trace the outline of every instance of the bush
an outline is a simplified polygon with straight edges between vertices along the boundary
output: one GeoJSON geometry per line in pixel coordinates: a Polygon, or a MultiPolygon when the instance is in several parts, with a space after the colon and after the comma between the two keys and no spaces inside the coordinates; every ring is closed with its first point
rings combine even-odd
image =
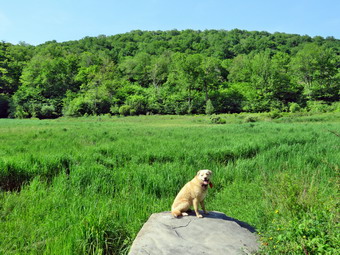
{"type": "Polygon", "coordinates": [[[333,111],[336,112],[340,112],[340,102],[336,102],[332,104],[333,111]]]}
{"type": "Polygon", "coordinates": [[[307,104],[307,108],[309,112],[316,113],[321,113],[328,112],[332,110],[332,107],[325,102],[323,101],[308,101],[307,104]]]}
{"type": "Polygon", "coordinates": [[[290,103],[289,108],[289,110],[291,113],[295,113],[300,111],[301,109],[300,105],[294,102],[292,103],[290,103]]]}
{"type": "Polygon", "coordinates": [[[210,115],[214,113],[215,111],[214,107],[210,99],[209,99],[206,104],[205,113],[208,115],[210,115]]]}
{"type": "Polygon", "coordinates": [[[92,114],[93,112],[93,102],[92,102],[87,98],[83,96],[79,96],[70,101],[68,104],[64,106],[63,113],[66,116],[70,116],[77,117],[82,116],[86,114],[92,114]]]}
{"type": "Polygon", "coordinates": [[[124,105],[120,107],[119,110],[119,114],[125,116],[131,115],[130,114],[131,107],[128,105],[124,105]]]}
{"type": "Polygon", "coordinates": [[[282,113],[278,110],[274,110],[270,112],[269,111],[269,116],[271,119],[275,119],[280,118],[282,117],[282,113]]]}
{"type": "Polygon", "coordinates": [[[133,113],[133,115],[140,114],[144,114],[146,113],[147,105],[147,99],[142,95],[132,95],[131,97],[130,95],[126,102],[130,107],[130,108],[134,110],[133,113]]]}
{"type": "Polygon", "coordinates": [[[19,105],[15,107],[14,114],[13,113],[14,118],[18,118],[21,119],[26,118],[30,115],[29,114],[22,106],[19,105]]]}
{"type": "Polygon", "coordinates": [[[57,117],[57,115],[55,111],[55,107],[52,105],[43,105],[41,108],[41,109],[40,113],[39,118],[53,118],[57,117]]]}
{"type": "Polygon", "coordinates": [[[251,122],[257,122],[258,121],[258,117],[252,116],[247,116],[244,120],[244,122],[248,123],[251,122]]]}
{"type": "Polygon", "coordinates": [[[214,113],[238,113],[242,111],[242,102],[244,102],[244,98],[236,89],[232,88],[225,88],[220,90],[212,91],[212,92],[208,94],[212,102],[214,102],[213,107],[214,105],[214,113]]]}
{"type": "Polygon", "coordinates": [[[210,121],[211,119],[211,123],[216,124],[226,124],[226,120],[218,116],[214,115],[212,117],[211,115],[210,121]]]}
{"type": "Polygon", "coordinates": [[[42,104],[38,102],[34,101],[30,102],[29,102],[25,105],[28,105],[28,111],[31,117],[36,118],[40,115],[42,104]]]}
{"type": "Polygon", "coordinates": [[[137,115],[137,113],[135,109],[130,109],[130,115],[132,116],[137,115]]]}
{"type": "Polygon", "coordinates": [[[119,107],[115,105],[113,106],[111,106],[110,109],[110,113],[113,115],[118,115],[119,113],[119,107]]]}

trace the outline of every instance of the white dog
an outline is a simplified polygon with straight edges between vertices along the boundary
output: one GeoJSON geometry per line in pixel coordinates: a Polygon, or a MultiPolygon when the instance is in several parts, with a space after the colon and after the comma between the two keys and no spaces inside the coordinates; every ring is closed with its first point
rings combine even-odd
{"type": "Polygon", "coordinates": [[[212,174],[212,170],[200,170],[195,177],[182,188],[176,197],[173,203],[171,212],[174,217],[183,216],[189,215],[187,213],[191,206],[193,206],[197,217],[202,218],[203,216],[199,213],[198,208],[199,204],[200,204],[205,214],[209,214],[208,213],[205,208],[204,201],[207,192],[208,186],[212,187],[212,184],[210,180],[212,174]]]}

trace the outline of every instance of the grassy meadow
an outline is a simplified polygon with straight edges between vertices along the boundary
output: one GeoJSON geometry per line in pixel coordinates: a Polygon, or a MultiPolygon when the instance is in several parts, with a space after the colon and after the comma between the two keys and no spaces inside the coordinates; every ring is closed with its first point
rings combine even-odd
{"type": "Polygon", "coordinates": [[[213,124],[208,116],[172,116],[94,117],[71,119],[42,120],[32,119],[24,120],[0,119],[0,254],[127,254],[132,241],[146,220],[154,212],[169,211],[174,197],[181,187],[194,176],[199,169],[211,169],[214,173],[213,179],[214,187],[209,190],[206,200],[207,209],[219,211],[255,227],[261,238],[261,254],[339,254],[339,215],[340,119],[339,112],[319,115],[289,114],[273,120],[268,114],[246,115],[224,115],[225,124],[213,124]]]}

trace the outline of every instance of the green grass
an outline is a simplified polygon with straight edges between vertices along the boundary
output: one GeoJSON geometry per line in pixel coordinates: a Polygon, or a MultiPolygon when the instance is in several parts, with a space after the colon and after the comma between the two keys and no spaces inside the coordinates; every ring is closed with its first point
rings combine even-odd
{"type": "Polygon", "coordinates": [[[74,119],[40,120],[0,120],[0,254],[126,254],[140,228],[152,213],[169,210],[176,194],[183,185],[192,178],[199,169],[211,169],[214,173],[214,188],[210,189],[206,203],[207,209],[221,211],[230,216],[253,225],[261,235],[262,254],[338,254],[339,235],[338,184],[340,155],[340,114],[333,113],[311,116],[292,114],[273,120],[266,114],[246,115],[224,115],[220,117],[227,121],[224,125],[212,124],[208,116],[179,116],[107,117],[94,117],[74,119]]]}

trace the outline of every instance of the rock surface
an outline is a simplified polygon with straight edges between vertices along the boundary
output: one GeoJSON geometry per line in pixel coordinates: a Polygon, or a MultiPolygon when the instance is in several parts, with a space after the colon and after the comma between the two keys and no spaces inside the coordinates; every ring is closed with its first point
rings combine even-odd
{"type": "Polygon", "coordinates": [[[134,241],[130,250],[129,255],[142,255],[146,254],[153,255],[167,255],[184,254],[189,255],[193,254],[197,255],[202,254],[226,255],[231,254],[251,254],[257,251],[259,247],[257,236],[254,228],[245,223],[229,217],[222,213],[218,212],[211,212],[203,218],[198,218],[192,213],[185,217],[175,218],[168,212],[157,213],[152,214],[149,219],[142,228],[134,241]]]}

